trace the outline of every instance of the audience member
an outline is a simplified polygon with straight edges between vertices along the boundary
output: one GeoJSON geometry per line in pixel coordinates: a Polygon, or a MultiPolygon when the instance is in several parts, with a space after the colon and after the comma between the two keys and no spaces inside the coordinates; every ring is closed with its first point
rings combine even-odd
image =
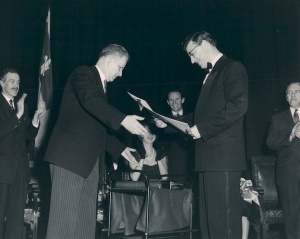
{"type": "Polygon", "coordinates": [[[242,216],[240,204],[240,184],[241,172],[246,169],[244,141],[244,116],[247,110],[248,104],[248,78],[246,70],[242,64],[228,58],[219,51],[216,46],[216,42],[212,36],[206,32],[198,32],[187,38],[183,48],[188,54],[193,64],[196,63],[203,69],[209,68],[209,72],[204,79],[203,84],[194,112],[194,125],[187,133],[195,139],[195,171],[199,173],[199,204],[200,226],[201,234],[203,239],[209,238],[211,239],[242,238],[242,216]]]}
{"type": "Polygon", "coordinates": [[[300,100],[300,82],[295,82],[288,85],[286,93],[286,100],[288,101],[290,108],[273,116],[271,122],[267,139],[267,145],[272,149],[277,151],[277,157],[276,180],[278,188],[280,201],[282,206],[284,217],[286,233],[288,239],[300,239],[300,124],[299,120],[300,100]]]}
{"type": "MultiPolygon", "coordinates": [[[[130,169],[141,170],[148,175],[148,178],[158,178],[157,175],[164,175],[168,174],[168,165],[166,152],[167,146],[160,148],[162,149],[157,149],[153,146],[158,136],[157,128],[153,124],[143,123],[144,127],[148,130],[148,133],[143,136],[145,137],[138,136],[137,146],[138,154],[137,160],[138,164],[137,166],[129,162],[130,169]]],[[[140,177],[141,173],[139,172],[133,172],[129,174],[133,181],[138,181],[140,177]]],[[[162,177],[162,179],[167,179],[167,177],[162,177]]]]}
{"type": "MultiPolygon", "coordinates": [[[[241,177],[240,186],[241,194],[242,216],[242,239],[247,239],[249,234],[250,222],[254,223],[258,225],[259,225],[261,221],[260,214],[260,207],[258,197],[258,193],[252,189],[252,181],[248,179],[242,178],[241,177]]],[[[244,171],[242,174],[243,177],[245,176],[244,171]]]]}
{"type": "MultiPolygon", "coordinates": [[[[193,145],[192,138],[188,135],[169,125],[169,126],[159,119],[155,119],[156,126],[160,128],[165,127],[165,133],[163,137],[162,141],[169,143],[172,150],[168,158],[169,174],[191,174],[193,167],[194,159],[192,151],[193,151],[193,145]]],[[[188,114],[184,111],[183,106],[185,99],[180,91],[176,90],[171,90],[168,94],[167,104],[171,107],[171,112],[166,116],[173,119],[187,123],[191,126],[192,124],[192,114],[188,114]]]]}
{"type": "Polygon", "coordinates": [[[28,107],[24,102],[27,95],[24,93],[19,100],[16,100],[20,87],[20,77],[17,71],[13,69],[5,69],[1,72],[0,79],[1,88],[0,101],[0,187],[0,238],[9,239],[19,239],[23,237],[24,210],[26,201],[28,184],[30,179],[29,164],[26,149],[26,140],[33,140],[36,136],[38,132],[39,121],[39,117],[45,110],[45,105],[40,103],[31,121],[28,114],[28,107]]]}
{"type": "Polygon", "coordinates": [[[143,136],[148,132],[138,121],[144,118],[134,115],[126,116],[107,102],[106,89],[106,82],[112,82],[116,77],[121,76],[124,68],[129,58],[129,54],[123,46],[112,44],[103,49],[95,66],[80,66],[70,75],[65,87],[59,114],[55,127],[53,131],[46,151],[45,160],[51,163],[50,167],[52,183],[52,189],[49,220],[48,224],[47,239],[83,239],[94,239],[96,226],[96,206],[99,175],[99,162],[103,161],[105,149],[115,160],[121,155],[128,160],[137,163],[131,153],[132,149],[125,146],[115,137],[107,132],[107,128],[118,129],[122,126],[132,133],[143,136]]]}

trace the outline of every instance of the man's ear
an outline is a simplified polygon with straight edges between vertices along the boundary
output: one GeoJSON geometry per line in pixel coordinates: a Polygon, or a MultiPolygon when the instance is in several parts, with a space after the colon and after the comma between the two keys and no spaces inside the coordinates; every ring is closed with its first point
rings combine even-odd
{"type": "Polygon", "coordinates": [[[185,98],[183,97],[181,101],[183,104],[185,102],[185,98]]]}
{"type": "Polygon", "coordinates": [[[170,104],[168,100],[167,99],[167,103],[170,107],[170,104]]]}
{"type": "Polygon", "coordinates": [[[105,63],[106,61],[106,66],[108,66],[113,60],[112,56],[107,56],[106,59],[105,63]]]}

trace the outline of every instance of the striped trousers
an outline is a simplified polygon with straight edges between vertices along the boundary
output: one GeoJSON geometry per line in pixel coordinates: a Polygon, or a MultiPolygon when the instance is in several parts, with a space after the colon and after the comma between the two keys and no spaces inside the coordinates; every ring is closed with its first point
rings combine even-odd
{"type": "Polygon", "coordinates": [[[96,212],[98,188],[99,172],[98,164],[99,165],[98,160],[89,176],[85,178],[73,173],[58,166],[50,164],[50,168],[52,183],[52,188],[51,197],[49,218],[47,232],[47,239],[95,239],[96,223],[96,212]]]}

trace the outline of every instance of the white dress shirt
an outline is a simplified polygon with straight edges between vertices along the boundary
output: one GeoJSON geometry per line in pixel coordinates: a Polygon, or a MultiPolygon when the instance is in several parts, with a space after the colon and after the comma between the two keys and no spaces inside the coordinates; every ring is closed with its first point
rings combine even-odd
{"type": "MultiPolygon", "coordinates": [[[[212,67],[210,70],[209,68],[209,72],[206,76],[203,82],[203,86],[204,85],[210,73],[216,63],[223,55],[224,54],[220,53],[211,61],[212,67]]],[[[192,128],[191,126],[191,131],[193,135],[193,138],[196,139],[201,138],[201,135],[196,125],[195,124],[192,128]]]]}
{"type": "Polygon", "coordinates": [[[96,65],[95,64],[96,69],[97,69],[100,76],[100,77],[102,84],[104,92],[106,93],[106,78],[104,74],[100,68],[96,65]]]}

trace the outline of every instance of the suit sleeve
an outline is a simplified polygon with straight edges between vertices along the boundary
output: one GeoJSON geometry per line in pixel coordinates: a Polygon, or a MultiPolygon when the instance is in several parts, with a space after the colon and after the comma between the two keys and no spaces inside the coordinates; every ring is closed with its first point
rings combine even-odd
{"type": "Polygon", "coordinates": [[[89,72],[89,68],[85,66],[86,67],[81,67],[76,70],[72,78],[71,84],[76,96],[78,100],[82,106],[87,112],[95,117],[103,123],[115,130],[120,129],[121,123],[125,117],[125,115],[115,108],[109,104],[101,93],[98,87],[99,87],[100,82],[96,82],[96,78],[95,80],[89,72]]]}
{"type": "Polygon", "coordinates": [[[114,161],[118,161],[117,160],[120,156],[123,151],[125,150],[126,146],[119,141],[115,136],[109,133],[107,133],[106,136],[106,144],[105,149],[112,157],[114,161]]]}
{"type": "Polygon", "coordinates": [[[28,115],[28,108],[26,104],[25,104],[24,108],[25,106],[24,112],[21,118],[19,120],[18,117],[14,114],[12,114],[11,117],[7,118],[0,118],[0,139],[4,137],[13,131],[20,127],[24,128],[26,137],[28,140],[32,140],[36,137],[38,130],[38,128],[36,128],[31,124],[31,120],[28,115]]]}
{"type": "Polygon", "coordinates": [[[239,120],[244,116],[247,111],[248,105],[248,78],[246,70],[242,64],[238,62],[233,62],[223,69],[222,78],[224,99],[221,100],[225,103],[220,102],[220,105],[224,104],[223,105],[216,113],[208,117],[201,121],[196,125],[200,133],[203,140],[207,140],[219,134],[232,126],[239,120]]]}
{"type": "Polygon", "coordinates": [[[279,150],[286,147],[289,147],[296,141],[300,139],[296,138],[291,142],[289,141],[289,137],[292,130],[292,128],[290,131],[286,130],[283,130],[281,127],[282,124],[279,123],[277,117],[273,116],[271,122],[268,133],[267,140],[267,144],[270,149],[275,150],[279,150]]]}

